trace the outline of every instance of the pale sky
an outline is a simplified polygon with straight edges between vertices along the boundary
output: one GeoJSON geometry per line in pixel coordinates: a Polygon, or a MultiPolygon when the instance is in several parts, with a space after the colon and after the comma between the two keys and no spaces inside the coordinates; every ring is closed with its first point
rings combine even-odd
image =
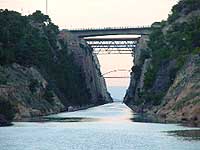
{"type": "MultiPolygon", "coordinates": [[[[60,29],[67,28],[67,29],[74,28],[80,28],[103,27],[109,27],[132,26],[143,26],[150,25],[154,22],[164,20],[166,19],[173,5],[177,3],[178,0],[48,0],[48,14],[54,23],[60,27],[60,29]]],[[[0,9],[4,9],[15,10],[25,15],[32,13],[36,10],[40,10],[45,13],[46,5],[46,0],[0,0],[0,9]]],[[[103,73],[111,70],[118,69],[131,69],[133,63],[133,59],[131,56],[123,55],[106,55],[99,57],[102,68],[101,69],[103,73]]],[[[126,79],[111,79],[107,81],[107,86],[128,86],[130,80],[126,79]]],[[[130,73],[117,73],[110,75],[113,76],[117,75],[120,76],[128,76],[130,73]]]]}

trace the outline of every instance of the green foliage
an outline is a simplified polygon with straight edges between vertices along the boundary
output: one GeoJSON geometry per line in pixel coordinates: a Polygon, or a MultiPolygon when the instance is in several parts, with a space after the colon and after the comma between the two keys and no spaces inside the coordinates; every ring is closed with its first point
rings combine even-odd
{"type": "Polygon", "coordinates": [[[49,75],[56,80],[54,80],[53,85],[55,84],[58,85],[58,86],[63,93],[65,93],[66,98],[73,104],[75,105],[79,105],[88,104],[90,101],[90,95],[89,91],[86,87],[85,78],[81,69],[81,68],[76,66],[73,61],[74,60],[73,55],[68,55],[67,53],[67,49],[63,49],[65,50],[59,52],[58,54],[59,60],[59,65],[56,63],[52,63],[51,66],[52,70],[49,70],[49,75]]]}
{"type": "Polygon", "coordinates": [[[154,65],[157,66],[159,66],[162,60],[168,58],[171,52],[168,45],[166,44],[165,39],[166,38],[164,34],[163,33],[161,28],[156,28],[156,30],[155,28],[150,36],[150,42],[149,40],[148,46],[152,51],[153,60],[152,60],[154,65]]]}
{"type": "Polygon", "coordinates": [[[200,16],[194,16],[190,19],[185,22],[180,23],[175,21],[180,17],[186,15],[195,10],[200,9],[200,0],[181,0],[178,4],[173,7],[172,12],[168,19],[167,23],[163,22],[159,23],[157,22],[152,25],[153,32],[150,35],[150,41],[148,42],[148,46],[152,52],[152,65],[145,74],[144,84],[146,95],[145,93],[142,97],[145,101],[149,100],[148,101],[154,104],[159,104],[159,101],[153,102],[163,96],[159,94],[152,94],[147,92],[152,90],[151,89],[155,81],[157,73],[162,62],[166,61],[175,60],[176,64],[175,68],[170,72],[170,78],[172,82],[175,78],[178,71],[184,65],[186,61],[188,56],[192,54],[200,54],[200,16]],[[167,29],[168,31],[162,32],[167,29]]]}
{"type": "Polygon", "coordinates": [[[0,33],[2,33],[1,37],[0,38],[0,43],[2,43],[2,46],[0,48],[0,64],[4,65],[5,64],[9,64],[15,62],[19,63],[23,65],[28,65],[32,64],[36,65],[40,64],[43,60],[48,58],[48,51],[50,51],[50,47],[49,42],[50,41],[50,44],[56,46],[55,41],[58,31],[58,27],[53,24],[48,16],[44,15],[39,11],[37,11],[31,15],[29,16],[22,16],[18,13],[13,11],[4,10],[6,11],[1,10],[0,13],[0,33]],[[44,29],[46,33],[42,34],[42,33],[44,29]],[[48,40],[49,36],[50,40],[48,40]],[[54,39],[54,44],[53,42],[54,39]]]}
{"type": "Polygon", "coordinates": [[[147,59],[151,57],[150,54],[149,49],[145,49],[141,50],[140,62],[141,60],[142,64],[145,60],[146,59],[147,59]]]}
{"type": "Polygon", "coordinates": [[[15,48],[16,44],[18,41],[23,35],[24,29],[25,24],[26,26],[26,21],[19,13],[12,11],[4,10],[6,11],[0,10],[0,34],[1,32],[0,41],[1,44],[0,49],[0,64],[11,63],[15,60],[15,48]]]}
{"type": "Polygon", "coordinates": [[[197,99],[193,101],[192,104],[195,105],[200,104],[200,99],[197,99]]]}
{"type": "Polygon", "coordinates": [[[51,22],[51,20],[48,15],[44,15],[41,11],[38,10],[31,15],[29,15],[29,18],[33,21],[39,23],[47,23],[51,22]]]}
{"type": "Polygon", "coordinates": [[[194,100],[193,103],[193,104],[197,104],[199,101],[199,99],[197,99],[195,100],[196,97],[200,96],[200,93],[196,92],[191,92],[190,94],[183,98],[179,101],[177,102],[173,109],[174,110],[179,110],[183,108],[184,106],[188,105],[187,101],[188,102],[192,100],[194,100]]]}
{"type": "Polygon", "coordinates": [[[44,97],[49,103],[53,103],[54,101],[53,97],[54,99],[54,95],[52,90],[48,85],[45,91],[44,96],[44,97]]]}
{"type": "MultiPolygon", "coordinates": [[[[73,56],[69,56],[67,46],[61,39],[60,41],[63,49],[58,51],[57,42],[58,42],[57,37],[59,30],[57,26],[53,24],[48,16],[43,14],[39,11],[37,11],[31,15],[27,16],[21,16],[21,14],[13,11],[4,10],[0,10],[0,34],[1,32],[0,41],[0,64],[5,65],[13,63],[17,63],[24,66],[36,66],[43,75],[51,84],[51,89],[56,91],[56,93],[63,101],[63,103],[67,105],[69,102],[75,105],[81,105],[89,103],[91,96],[87,88],[82,70],[75,64],[73,56]]],[[[35,92],[37,85],[36,81],[31,81],[30,86],[31,91],[35,92]]],[[[47,92],[46,95],[47,97],[51,97],[51,92],[47,92]]]]}
{"type": "Polygon", "coordinates": [[[15,111],[13,107],[9,101],[5,100],[1,97],[0,98],[0,114],[4,115],[8,121],[12,121],[12,120],[14,117],[15,111]]]}
{"type": "Polygon", "coordinates": [[[31,79],[29,86],[30,91],[33,93],[35,93],[37,90],[37,86],[38,88],[39,84],[38,80],[34,79],[31,79]]]}
{"type": "Polygon", "coordinates": [[[140,95],[140,99],[142,100],[140,100],[145,106],[145,104],[152,105],[156,106],[161,104],[163,96],[164,96],[164,93],[160,92],[161,93],[156,93],[150,92],[144,91],[146,92],[141,92],[140,95]]]}
{"type": "Polygon", "coordinates": [[[178,4],[174,6],[173,5],[172,11],[172,13],[173,14],[169,15],[168,22],[172,23],[173,22],[182,15],[186,15],[192,11],[198,10],[200,7],[200,1],[198,0],[180,0],[178,4]]]}
{"type": "Polygon", "coordinates": [[[157,70],[153,67],[149,68],[145,74],[144,85],[144,86],[146,89],[151,88],[155,79],[157,70]]]}
{"type": "Polygon", "coordinates": [[[3,84],[3,85],[7,84],[7,75],[2,67],[0,67],[0,85],[3,84]]]}
{"type": "Polygon", "coordinates": [[[176,67],[178,71],[185,63],[187,58],[187,55],[181,55],[179,56],[178,56],[176,60],[177,62],[176,63],[176,67]]]}
{"type": "Polygon", "coordinates": [[[174,23],[171,27],[167,32],[167,33],[163,34],[162,29],[163,28],[155,28],[150,36],[150,40],[148,44],[149,47],[152,51],[152,68],[148,70],[148,71],[145,76],[145,87],[150,88],[154,81],[157,69],[163,61],[168,60],[176,60],[176,65],[175,74],[185,63],[188,55],[193,54],[199,54],[200,52],[200,17],[194,17],[191,19],[187,21],[189,22],[178,23],[174,23]]]}
{"type": "Polygon", "coordinates": [[[3,84],[3,85],[7,84],[7,79],[4,75],[0,75],[0,85],[3,84]]]}
{"type": "Polygon", "coordinates": [[[200,54],[200,47],[198,47],[193,50],[193,54],[200,54]]]}

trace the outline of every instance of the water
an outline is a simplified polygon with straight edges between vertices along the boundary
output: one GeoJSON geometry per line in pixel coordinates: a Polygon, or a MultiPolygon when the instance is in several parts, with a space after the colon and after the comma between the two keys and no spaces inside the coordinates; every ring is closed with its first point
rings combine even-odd
{"type": "Polygon", "coordinates": [[[122,103],[113,103],[98,107],[80,111],[68,113],[63,113],[46,117],[42,122],[18,122],[14,123],[14,126],[8,127],[0,128],[0,150],[162,150],[200,150],[199,129],[197,128],[189,128],[174,124],[165,124],[151,123],[133,122],[133,112],[122,103]],[[192,135],[188,136],[186,132],[193,132],[195,136],[192,135]],[[186,134],[179,134],[181,133],[186,133],[186,134]]]}
{"type": "MultiPolygon", "coordinates": [[[[127,88],[128,87],[118,86],[109,86],[108,89],[109,92],[113,98],[114,99],[116,100],[114,101],[122,101],[125,95],[127,88]]],[[[120,75],[123,76],[128,76],[128,74],[126,75],[120,75]]]]}

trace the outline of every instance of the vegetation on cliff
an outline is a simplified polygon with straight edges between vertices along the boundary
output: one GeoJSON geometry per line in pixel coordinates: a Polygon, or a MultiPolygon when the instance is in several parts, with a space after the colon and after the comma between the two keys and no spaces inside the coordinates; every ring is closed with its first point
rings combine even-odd
{"type": "Polygon", "coordinates": [[[11,121],[12,121],[13,117],[14,117],[15,111],[11,103],[7,100],[6,100],[2,97],[0,97],[0,115],[3,115],[4,116],[6,120],[11,121]]]}
{"type": "Polygon", "coordinates": [[[200,6],[200,1],[198,0],[180,0],[178,4],[174,6],[173,6],[171,15],[169,15],[168,20],[169,23],[173,23],[177,19],[183,15],[187,15],[192,11],[194,11],[199,10],[200,6]]]}
{"type": "Polygon", "coordinates": [[[159,105],[163,96],[164,96],[170,86],[173,82],[175,78],[177,73],[182,67],[185,63],[189,55],[194,54],[200,54],[200,15],[195,15],[191,17],[184,21],[179,21],[178,19],[187,15],[192,12],[197,11],[200,7],[200,0],[181,0],[178,4],[173,7],[172,12],[167,21],[164,21],[158,24],[161,26],[158,28],[154,28],[152,33],[150,36],[150,40],[148,46],[151,52],[152,58],[152,66],[148,70],[145,76],[144,84],[145,90],[142,94],[143,98],[148,102],[157,100],[157,102],[152,102],[156,105],[159,105]],[[171,67],[169,75],[170,81],[167,88],[162,91],[157,92],[153,92],[152,89],[155,83],[159,70],[163,64],[167,62],[171,62],[172,61],[176,61],[175,66],[171,67]]]}
{"type": "MultiPolygon", "coordinates": [[[[54,91],[62,101],[65,106],[72,105],[84,105],[90,103],[90,94],[88,90],[84,79],[84,75],[80,67],[75,64],[73,59],[73,55],[69,55],[68,49],[66,44],[61,40],[58,41],[58,37],[59,30],[57,26],[52,23],[48,15],[44,15],[39,11],[37,11],[31,15],[27,16],[21,16],[19,12],[4,10],[0,10],[0,34],[1,32],[0,41],[0,65],[5,67],[16,63],[22,66],[29,67],[33,66],[38,69],[48,82],[48,87],[45,92],[44,97],[51,103],[53,95],[52,91],[54,91]]],[[[33,95],[36,91],[37,87],[40,83],[31,79],[29,87],[33,95]]],[[[8,77],[1,73],[0,84],[6,86],[8,77]]],[[[5,115],[10,119],[13,115],[2,108],[0,114],[10,114],[12,115],[5,115]]],[[[4,100],[0,98],[0,106],[4,104],[4,100]]],[[[7,108],[11,106],[6,104],[7,108]]]]}

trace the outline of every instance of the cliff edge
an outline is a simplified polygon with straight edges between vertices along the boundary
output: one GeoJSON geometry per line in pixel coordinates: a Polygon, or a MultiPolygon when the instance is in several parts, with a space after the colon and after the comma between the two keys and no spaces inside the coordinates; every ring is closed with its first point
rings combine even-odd
{"type": "Polygon", "coordinates": [[[152,25],[152,33],[147,37],[142,36],[138,44],[135,52],[134,65],[132,69],[131,82],[124,99],[125,103],[136,112],[152,114],[160,118],[165,121],[182,122],[188,122],[200,125],[200,73],[200,63],[199,65],[200,57],[200,39],[199,35],[200,29],[200,1],[196,0],[182,0],[172,8],[172,14],[170,14],[167,21],[157,22],[152,25]]]}
{"type": "Polygon", "coordinates": [[[100,69],[97,57],[92,52],[91,48],[87,46],[86,42],[81,40],[67,32],[59,31],[58,27],[52,23],[50,17],[38,11],[28,16],[21,16],[19,12],[4,10],[0,10],[0,23],[0,32],[2,35],[0,38],[0,126],[9,125],[13,119],[17,121],[26,120],[33,117],[37,117],[69,110],[71,111],[112,102],[112,99],[107,91],[105,81],[101,75],[100,69]]]}

